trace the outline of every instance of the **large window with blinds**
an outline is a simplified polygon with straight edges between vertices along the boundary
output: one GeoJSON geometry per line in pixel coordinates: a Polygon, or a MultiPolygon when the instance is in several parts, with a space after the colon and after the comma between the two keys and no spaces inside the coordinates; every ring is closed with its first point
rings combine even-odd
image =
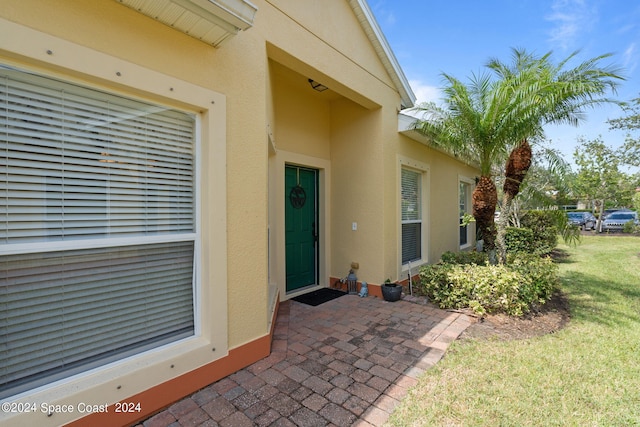
{"type": "Polygon", "coordinates": [[[402,167],[401,170],[401,219],[402,235],[401,239],[402,251],[402,264],[422,259],[422,229],[423,223],[422,200],[422,172],[418,170],[402,167]]]}
{"type": "Polygon", "coordinates": [[[195,116],[189,113],[6,67],[0,67],[0,399],[194,334],[194,297],[196,234],[195,116]]]}

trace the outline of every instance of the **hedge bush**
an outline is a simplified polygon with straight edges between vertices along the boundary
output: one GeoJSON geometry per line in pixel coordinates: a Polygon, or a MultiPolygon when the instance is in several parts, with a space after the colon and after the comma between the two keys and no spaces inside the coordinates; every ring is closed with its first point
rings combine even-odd
{"type": "Polygon", "coordinates": [[[554,292],[559,286],[559,280],[557,275],[558,269],[557,265],[552,261],[550,257],[542,257],[532,254],[525,254],[521,253],[508,256],[508,267],[522,275],[525,280],[524,286],[520,287],[521,296],[524,300],[529,301],[531,306],[542,305],[552,297],[554,292]]]}
{"type": "Polygon", "coordinates": [[[558,237],[559,231],[556,222],[555,216],[558,213],[551,211],[541,211],[529,211],[521,218],[521,227],[530,229],[533,233],[533,241],[531,249],[527,252],[538,254],[548,254],[558,245],[558,237]]]}
{"type": "Polygon", "coordinates": [[[527,254],[518,253],[510,256],[506,265],[442,263],[423,266],[420,270],[420,283],[421,291],[442,308],[470,308],[478,314],[503,312],[510,315],[520,316],[530,311],[533,306],[543,304],[550,298],[558,285],[557,268],[550,259],[527,254]]]}
{"type": "Polygon", "coordinates": [[[473,264],[484,265],[488,260],[488,255],[484,252],[469,251],[461,252],[454,252],[448,251],[443,253],[441,257],[441,262],[451,264],[473,264]]]}
{"type": "Polygon", "coordinates": [[[506,247],[508,253],[521,252],[530,252],[535,245],[535,239],[533,231],[528,228],[506,227],[505,241],[506,247]]]}

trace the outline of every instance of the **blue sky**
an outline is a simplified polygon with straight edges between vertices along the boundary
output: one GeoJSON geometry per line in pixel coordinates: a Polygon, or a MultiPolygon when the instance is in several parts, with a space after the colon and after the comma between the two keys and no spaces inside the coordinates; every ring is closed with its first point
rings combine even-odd
{"type": "MultiPolygon", "coordinates": [[[[634,0],[368,0],[370,7],[419,101],[438,101],[442,84],[441,72],[445,72],[465,81],[471,74],[483,71],[484,65],[491,57],[510,63],[512,48],[522,48],[541,55],[552,50],[555,63],[577,50],[581,51],[576,58],[581,61],[606,53],[614,55],[603,63],[620,66],[627,81],[622,81],[615,98],[625,100],[640,97],[640,1],[634,0]]],[[[587,120],[578,127],[566,126],[549,126],[544,130],[553,147],[560,149],[571,162],[577,137],[582,136],[589,140],[601,136],[607,145],[618,146],[624,142],[626,131],[610,131],[606,120],[624,115],[618,106],[606,106],[587,111],[587,120]]]]}

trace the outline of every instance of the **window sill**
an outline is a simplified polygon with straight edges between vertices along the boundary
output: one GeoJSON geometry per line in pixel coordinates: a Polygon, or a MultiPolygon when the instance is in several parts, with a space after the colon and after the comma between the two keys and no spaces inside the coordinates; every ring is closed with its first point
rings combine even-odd
{"type": "MultiPolygon", "coordinates": [[[[414,276],[418,274],[420,268],[423,266],[428,264],[428,261],[423,259],[424,260],[414,261],[416,262],[411,262],[411,272],[412,276],[414,276]]],[[[409,272],[409,264],[407,263],[408,264],[403,264],[401,268],[401,278],[398,279],[400,280],[404,280],[404,279],[409,272]]]]}

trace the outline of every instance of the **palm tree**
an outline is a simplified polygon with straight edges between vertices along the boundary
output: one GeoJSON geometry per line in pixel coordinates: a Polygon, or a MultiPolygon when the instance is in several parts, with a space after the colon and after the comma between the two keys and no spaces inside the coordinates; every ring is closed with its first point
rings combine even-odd
{"type": "Polygon", "coordinates": [[[424,115],[414,123],[414,129],[429,137],[432,143],[460,157],[478,162],[481,175],[473,194],[473,215],[492,263],[497,263],[496,248],[497,243],[501,263],[505,260],[504,234],[512,201],[516,195],[531,163],[530,141],[544,138],[543,125],[566,123],[576,125],[584,118],[585,108],[616,101],[603,97],[609,91],[614,92],[621,77],[617,68],[599,65],[609,54],[590,59],[569,70],[563,70],[576,57],[577,51],[555,66],[551,61],[551,52],[539,57],[522,50],[513,49],[513,62],[510,66],[492,58],[486,65],[489,71],[478,76],[474,75],[466,85],[450,75],[443,74],[446,85],[443,89],[445,108],[440,108],[432,104],[422,104],[414,109],[424,115]],[[495,229],[494,217],[497,200],[497,191],[492,175],[493,168],[504,161],[507,159],[502,210],[498,224],[500,232],[495,229]]]}

